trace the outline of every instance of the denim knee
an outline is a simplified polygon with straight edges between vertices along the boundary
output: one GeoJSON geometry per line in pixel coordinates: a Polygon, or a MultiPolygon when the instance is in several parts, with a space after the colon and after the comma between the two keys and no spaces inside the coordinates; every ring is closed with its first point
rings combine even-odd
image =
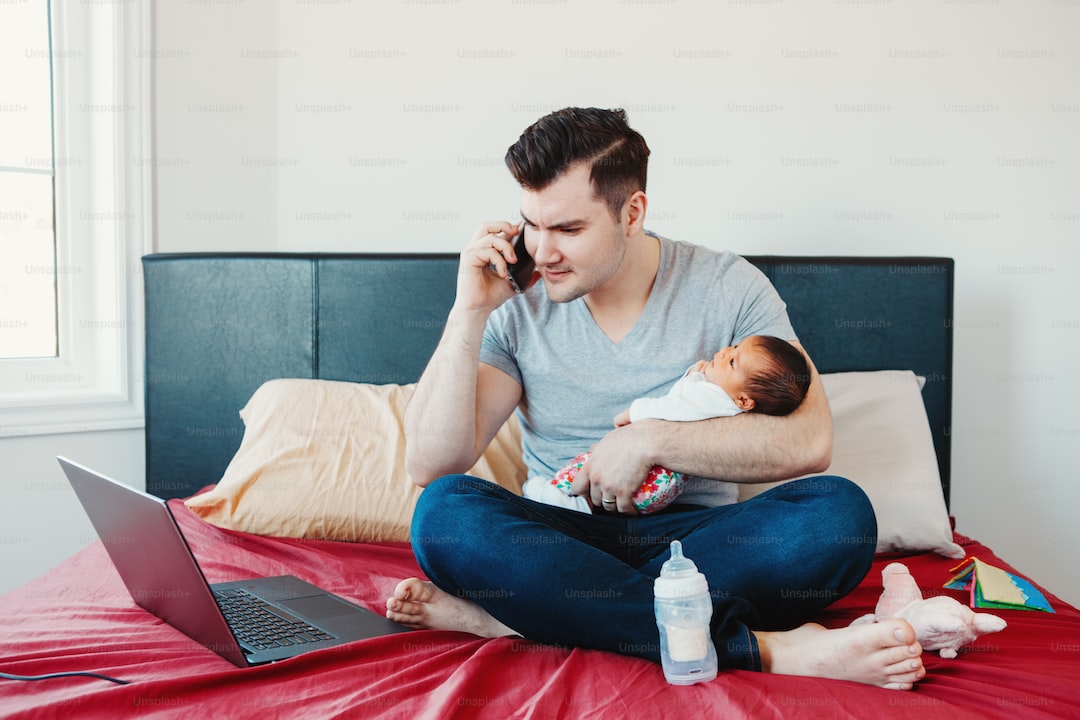
{"type": "Polygon", "coordinates": [[[863,489],[852,481],[840,476],[826,476],[834,485],[831,495],[831,508],[840,521],[841,526],[846,521],[847,528],[838,528],[841,532],[845,532],[853,545],[868,545],[871,549],[876,546],[877,536],[877,524],[875,511],[868,497],[863,489]]]}
{"type": "Polygon", "coordinates": [[[469,513],[476,495],[484,493],[496,485],[486,480],[463,474],[454,474],[437,478],[423,489],[416,504],[411,525],[411,533],[423,535],[423,531],[434,521],[437,525],[440,520],[453,520],[460,512],[469,513]]]}
{"type": "Polygon", "coordinates": [[[799,502],[817,505],[820,511],[828,512],[830,517],[843,518],[845,523],[850,525],[853,532],[876,534],[876,519],[873,508],[866,494],[859,485],[844,477],[829,475],[821,475],[804,478],[786,483],[776,488],[786,495],[796,497],[799,502]]]}
{"type": "Polygon", "coordinates": [[[471,549],[477,545],[476,531],[483,526],[482,518],[491,508],[484,500],[508,491],[486,480],[462,474],[439,477],[423,489],[415,507],[410,527],[410,540],[416,560],[429,578],[438,584],[436,568],[451,569],[461,562],[467,562],[471,549]]]}
{"type": "MultiPolygon", "coordinates": [[[[853,574],[864,573],[869,569],[875,553],[877,538],[877,524],[874,510],[865,492],[858,485],[844,477],[823,475],[805,478],[787,483],[768,492],[780,491],[773,499],[796,503],[803,511],[793,518],[794,526],[787,528],[791,537],[800,537],[802,547],[814,547],[813,561],[827,567],[848,567],[853,574]]],[[[810,560],[804,556],[803,562],[810,560]]]]}
{"type": "Polygon", "coordinates": [[[868,529],[876,536],[877,530],[876,516],[870,500],[865,491],[857,484],[845,478],[837,477],[840,486],[845,487],[844,503],[853,509],[855,517],[865,524],[868,529]]]}
{"type": "Polygon", "coordinates": [[[410,540],[415,555],[422,569],[430,575],[430,564],[429,551],[437,551],[438,547],[455,544],[464,539],[455,537],[457,530],[452,522],[447,522],[457,511],[458,499],[460,495],[460,479],[465,476],[452,475],[438,478],[424,488],[417,501],[410,526],[410,540]]]}
{"type": "Polygon", "coordinates": [[[828,507],[826,511],[831,519],[827,525],[831,534],[828,542],[836,551],[834,555],[846,559],[856,575],[865,574],[874,559],[877,541],[877,523],[874,509],[868,497],[861,487],[846,478],[838,476],[824,476],[815,479],[829,483],[829,490],[821,494],[828,507]]]}

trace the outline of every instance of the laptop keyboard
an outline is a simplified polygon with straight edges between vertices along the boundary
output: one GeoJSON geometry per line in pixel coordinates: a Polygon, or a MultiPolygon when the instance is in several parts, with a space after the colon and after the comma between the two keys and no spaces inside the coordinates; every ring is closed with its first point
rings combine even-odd
{"type": "Polygon", "coordinates": [[[229,625],[239,641],[259,650],[307,644],[331,639],[335,637],[299,619],[289,619],[277,614],[271,605],[243,589],[214,590],[215,598],[229,625]]]}

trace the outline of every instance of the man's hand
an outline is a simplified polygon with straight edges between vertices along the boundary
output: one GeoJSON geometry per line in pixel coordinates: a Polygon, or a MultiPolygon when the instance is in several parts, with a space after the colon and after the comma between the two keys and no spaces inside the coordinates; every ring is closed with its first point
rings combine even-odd
{"type": "Polygon", "coordinates": [[[518,233],[518,225],[503,221],[495,221],[482,224],[460,254],[459,269],[455,305],[462,310],[485,312],[489,313],[513,296],[514,292],[507,279],[508,264],[518,261],[511,242],[518,233]]]}
{"type": "Polygon", "coordinates": [[[506,279],[507,263],[517,260],[510,240],[518,233],[518,226],[507,222],[496,221],[482,224],[460,254],[456,299],[447,318],[444,332],[416,387],[405,413],[404,424],[407,441],[405,455],[406,471],[416,484],[424,486],[440,476],[464,471],[473,465],[521,399],[522,385],[501,370],[479,361],[485,326],[491,312],[515,293],[506,279]]]}
{"type": "Polygon", "coordinates": [[[654,463],[650,457],[645,439],[648,432],[649,420],[621,426],[610,432],[592,448],[590,458],[578,472],[572,486],[573,493],[589,498],[594,508],[609,512],[638,515],[632,500],[654,463]]]}

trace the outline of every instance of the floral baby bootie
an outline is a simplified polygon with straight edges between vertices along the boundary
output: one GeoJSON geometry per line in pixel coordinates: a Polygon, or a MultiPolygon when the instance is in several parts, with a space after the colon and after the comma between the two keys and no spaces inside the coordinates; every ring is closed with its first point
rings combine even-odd
{"type": "MultiPolygon", "coordinates": [[[[673,502],[681,493],[685,483],[685,475],[660,466],[653,466],[648,473],[645,480],[632,498],[634,506],[642,515],[659,511],[673,502]]],[[[551,483],[568,495],[573,496],[571,486],[577,473],[589,458],[591,453],[586,452],[576,456],[573,460],[556,474],[551,483]]]]}

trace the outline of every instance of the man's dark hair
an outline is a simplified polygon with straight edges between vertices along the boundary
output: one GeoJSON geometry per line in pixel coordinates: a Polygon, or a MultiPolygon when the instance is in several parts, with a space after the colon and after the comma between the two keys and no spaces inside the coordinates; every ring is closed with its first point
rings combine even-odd
{"type": "Polygon", "coordinates": [[[642,135],[628,126],[625,110],[569,107],[545,116],[526,129],[505,155],[505,162],[518,183],[527,190],[542,190],[574,164],[587,161],[591,166],[590,179],[596,197],[602,200],[616,220],[629,195],[639,190],[645,191],[649,150],[642,135]]]}
{"type": "Polygon", "coordinates": [[[786,415],[793,411],[800,405],[808,390],[810,382],[809,366],[805,357],[800,350],[788,342],[772,336],[758,335],[758,345],[764,352],[769,367],[751,376],[748,380],[746,390],[755,403],[752,411],[772,415],[786,415]]]}

